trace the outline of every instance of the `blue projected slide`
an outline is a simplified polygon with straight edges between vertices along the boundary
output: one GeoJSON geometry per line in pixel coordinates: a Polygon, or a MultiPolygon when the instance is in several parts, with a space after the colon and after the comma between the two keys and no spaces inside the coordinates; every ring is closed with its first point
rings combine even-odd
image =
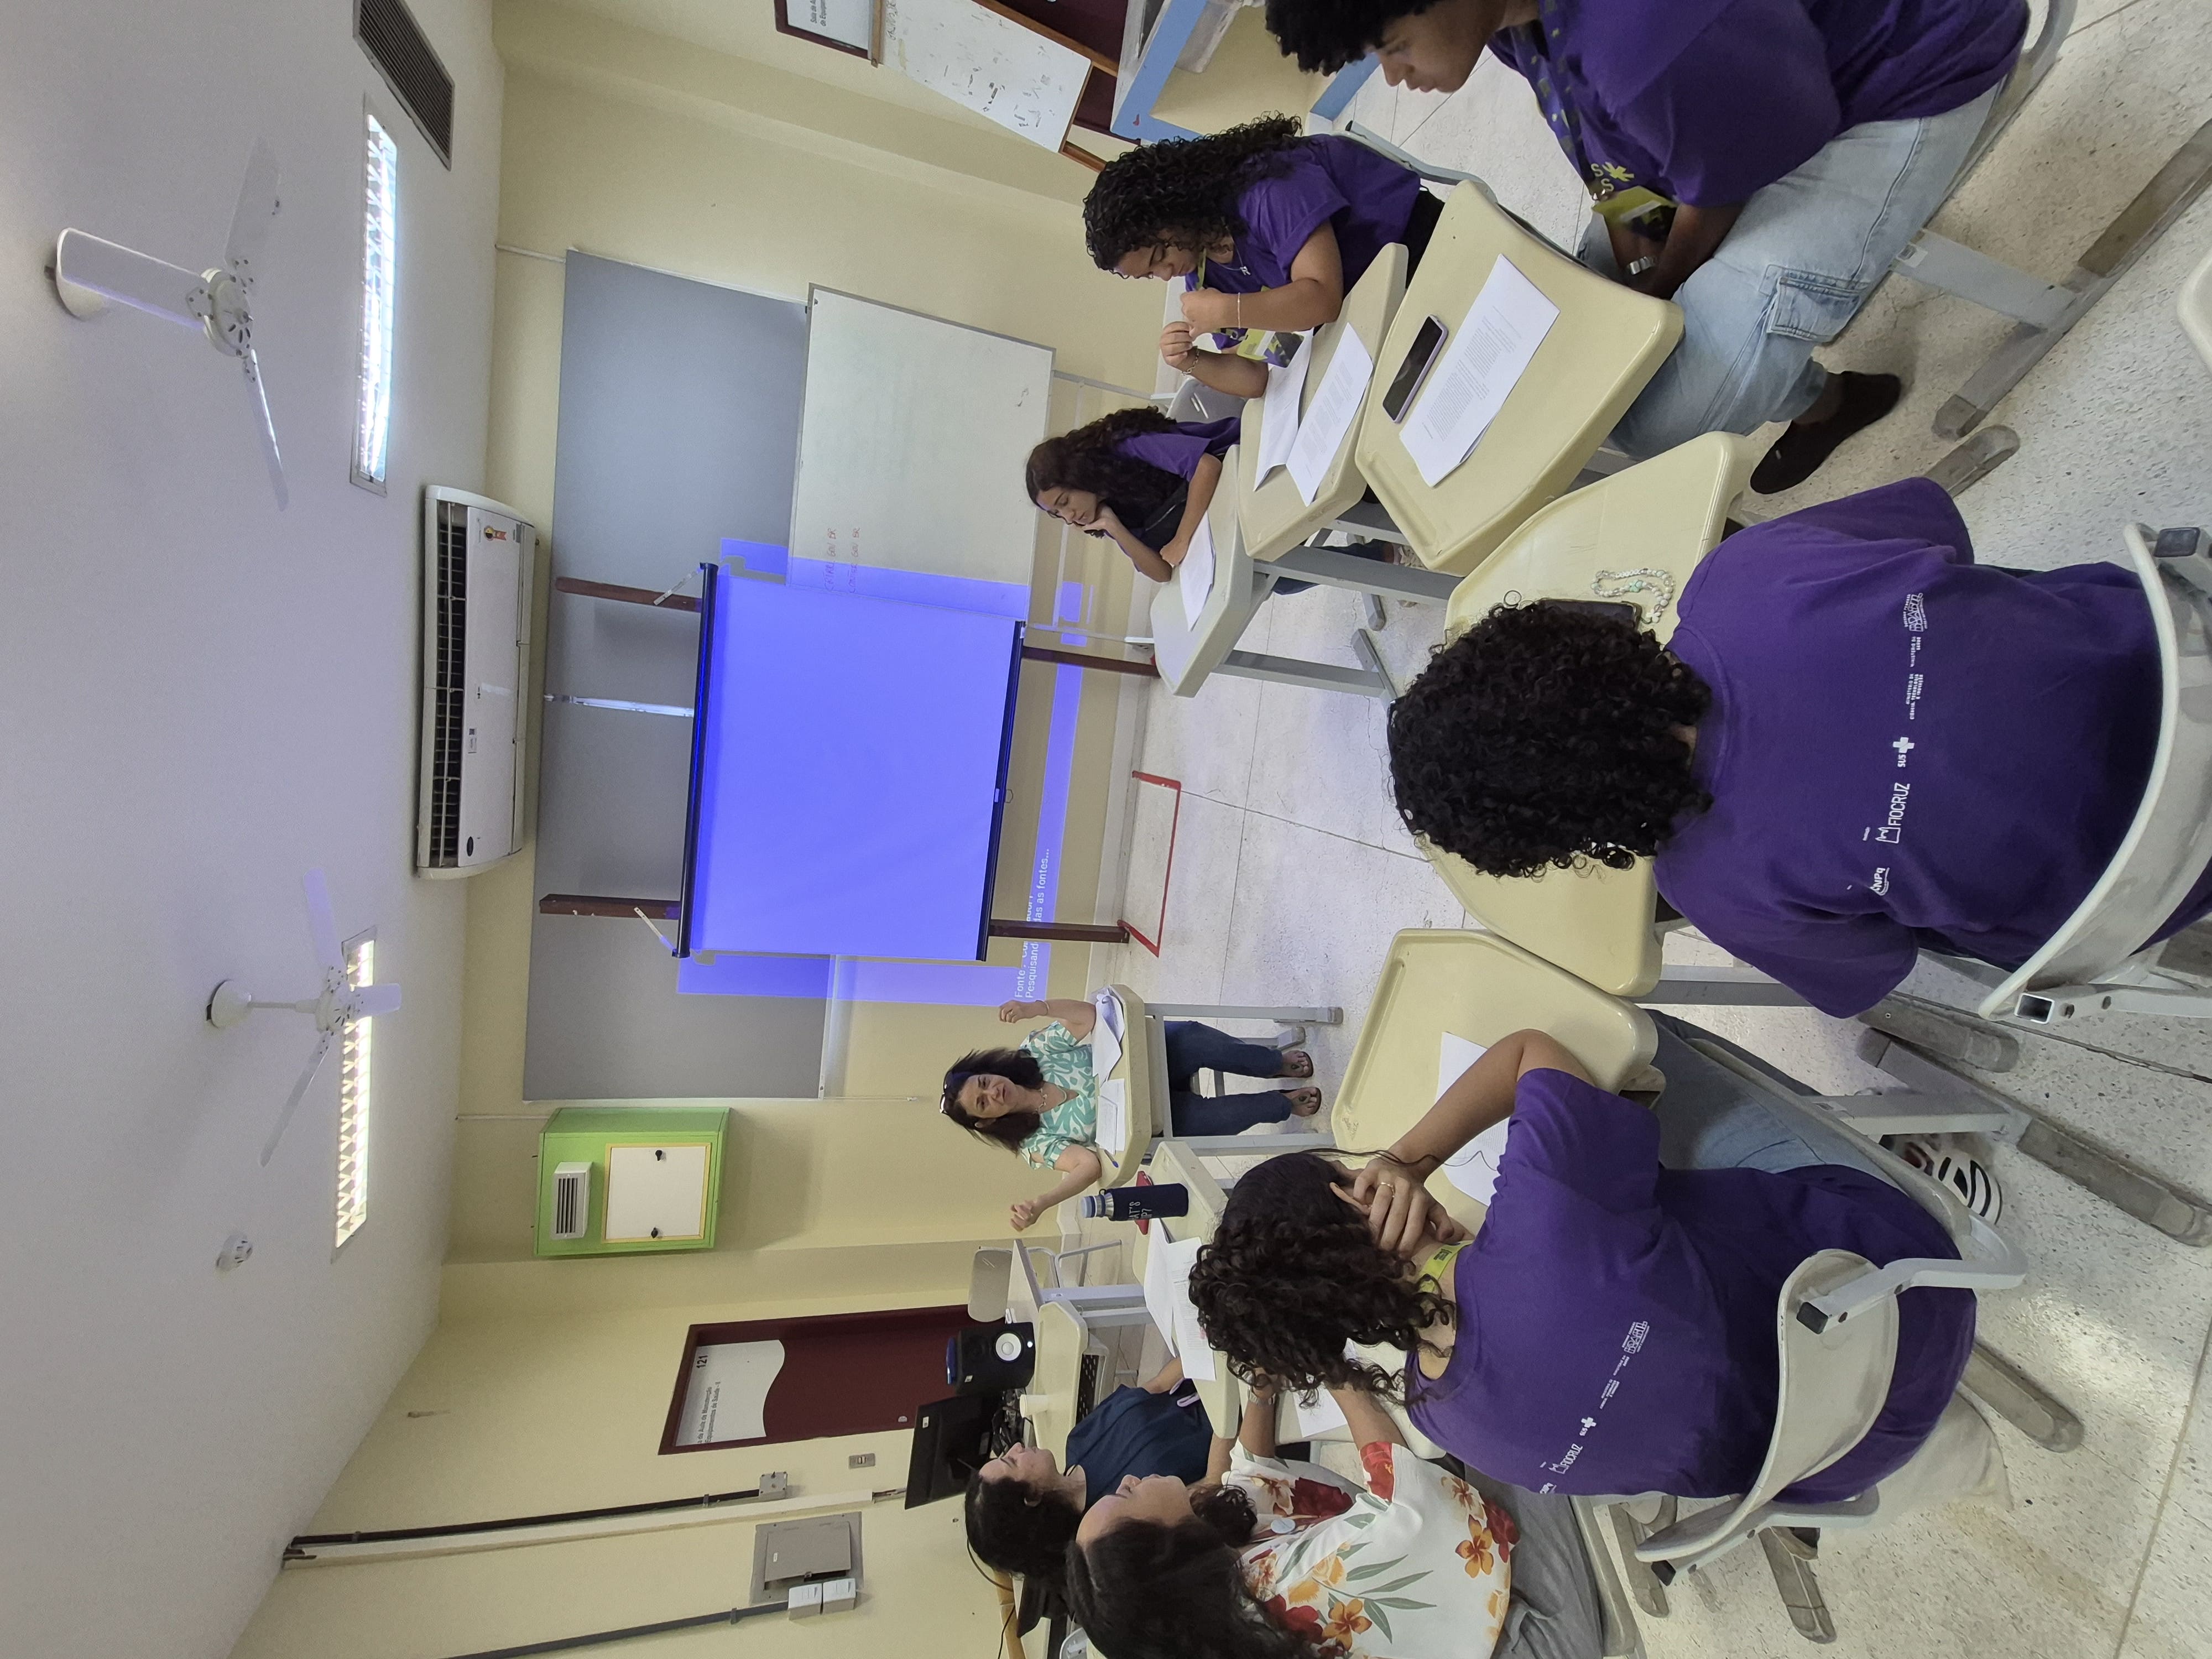
{"type": "Polygon", "coordinates": [[[753,580],[722,579],[708,566],[702,608],[701,654],[683,914],[682,951],[975,960],[982,955],[1010,744],[1022,623],[1006,617],[753,580]]]}

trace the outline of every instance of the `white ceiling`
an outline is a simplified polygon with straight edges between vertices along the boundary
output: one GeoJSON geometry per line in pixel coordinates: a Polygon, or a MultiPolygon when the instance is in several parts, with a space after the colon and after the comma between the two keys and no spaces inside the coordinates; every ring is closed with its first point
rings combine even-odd
{"type": "Polygon", "coordinates": [[[478,485],[485,440],[500,82],[486,0],[410,0],[459,85],[456,167],[440,167],[354,44],[346,3],[73,2],[0,8],[0,1330],[6,1443],[0,1486],[0,1654],[198,1659],[226,1654],[272,1577],[282,1541],[307,1520],[434,1319],[457,1073],[463,889],[412,878],[418,493],[425,480],[478,485]],[[284,208],[265,258],[256,331],[292,478],[291,510],[274,510],[235,368],[182,329],[130,312],[82,324],[61,311],[39,267],[65,224],[194,265],[216,259],[249,148],[269,137],[284,172],[284,208]],[[266,1017],[217,1035],[200,1018],[211,984],[234,974],[270,994],[301,994],[313,984],[298,878],[311,863],[326,869],[342,931],[377,927],[380,975],[404,981],[407,1006],[379,1030],[368,1224],[332,1260],[335,1067],[328,1068],[270,1169],[256,1156],[311,1041],[307,1021],[266,1017]],[[359,324],[361,118],[366,94],[401,147],[400,345],[389,496],[349,487],[347,465],[359,324]],[[219,1274],[214,1257],[234,1229],[258,1243],[246,1267],[219,1274]]]}

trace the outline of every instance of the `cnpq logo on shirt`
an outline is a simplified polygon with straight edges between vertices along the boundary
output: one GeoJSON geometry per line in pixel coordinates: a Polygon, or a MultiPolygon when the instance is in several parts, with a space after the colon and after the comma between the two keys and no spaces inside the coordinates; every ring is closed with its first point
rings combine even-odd
{"type": "Polygon", "coordinates": [[[1903,624],[1907,630],[1915,633],[1924,632],[1928,625],[1923,593],[1915,592],[1907,595],[1905,600],[1902,617],[1903,624]]]}

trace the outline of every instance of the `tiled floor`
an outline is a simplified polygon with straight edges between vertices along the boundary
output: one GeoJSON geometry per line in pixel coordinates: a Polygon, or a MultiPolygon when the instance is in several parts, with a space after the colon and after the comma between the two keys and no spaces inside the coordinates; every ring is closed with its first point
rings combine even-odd
{"type": "MultiPolygon", "coordinates": [[[[2212,1311],[2212,1255],[2177,1246],[2025,1158],[2000,1151],[2006,1228],[2038,1264],[2029,1286],[1984,1302],[1984,1337],[2075,1408],[2087,1428],[2081,1449],[2062,1458],[2002,1428],[2014,1501],[2009,1510],[1954,1506],[1826,1544],[1818,1571],[1846,1655],[2167,1658],[2212,1653],[2212,1407],[2203,1379],[2212,1311]]],[[[1181,780],[1185,793],[1161,957],[1124,946],[1106,969],[1145,993],[1182,1000],[1340,1003],[1346,1022],[1312,1042],[1324,1084],[1340,1077],[1389,939],[1399,927],[1462,925],[1462,911],[1410,846],[1389,804],[1381,704],[1370,700],[1217,678],[1189,701],[1158,693],[1150,710],[1143,769],[1181,780]]],[[[1985,556],[2039,568],[2116,555],[2121,521],[2203,522],[2212,511],[2212,374],[2189,349],[2172,317],[2176,284],[2212,244],[2212,200],[2200,202],[1997,411],[2023,449],[1962,503],[1985,556]]],[[[2212,106],[2212,25],[2202,0],[2085,0],[2075,34],[2047,85],[1937,222],[1945,234],[2056,280],[2212,106]]],[[[2021,1064],[1991,1085],[2196,1191],[2212,1191],[2212,1028],[2148,1018],[2107,1018],[2052,1036],[2025,1036],[2021,1064]]],[[[1834,365],[1898,368],[1914,383],[1907,404],[1793,495],[1753,505],[1770,514],[1922,471],[1944,452],[1928,420],[2004,331],[1998,319],[1961,301],[1893,280],[1825,357],[1834,365]]],[[[1401,95],[1370,82],[1353,114],[1421,155],[1482,173],[1505,201],[1558,238],[1573,234],[1583,208],[1522,83],[1488,63],[1452,97],[1401,95]]],[[[1743,1550],[1676,1591],[1671,1619],[1642,1621],[1650,1654],[1765,1659],[1800,1651],[1757,1550],[1743,1550]]],[[[1706,1011],[1699,1018],[1824,1089],[1848,1092],[1873,1080],[1850,1053],[1856,1029],[1802,1010],[1706,1011]]],[[[1246,647],[1350,663],[1357,604],[1320,590],[1269,602],[1246,647]]],[[[1395,667],[1411,672],[1439,636],[1437,609],[1397,605],[1382,641],[1395,667]]]]}

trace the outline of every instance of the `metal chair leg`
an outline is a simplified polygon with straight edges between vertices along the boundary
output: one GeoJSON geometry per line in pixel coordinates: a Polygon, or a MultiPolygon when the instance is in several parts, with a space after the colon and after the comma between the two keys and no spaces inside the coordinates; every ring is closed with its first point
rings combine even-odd
{"type": "Polygon", "coordinates": [[[1758,1534],[1778,1590],[1796,1630],[1808,1641],[1822,1644],[1833,1643],[1837,1632],[1819,1587],[1811,1561],[1774,1528],[1765,1528],[1758,1534]]]}
{"type": "Polygon", "coordinates": [[[1611,1505],[1610,1511],[1623,1566],[1625,1581],[1632,1598],[1641,1611],[1655,1618],[1668,1617],[1669,1610],[1665,1583],[1650,1565],[1638,1559],[1636,1547],[1656,1531],[1674,1523],[1678,1516],[1676,1501],[1670,1498],[1662,1501],[1658,1519],[1648,1525],[1638,1519],[1624,1503],[1611,1505]]]}
{"type": "Polygon", "coordinates": [[[1978,1342],[1972,1351],[1961,1382],[1967,1391],[2046,1449],[2058,1454],[2078,1448],[2085,1433],[2079,1418],[2003,1356],[1978,1342]]]}

